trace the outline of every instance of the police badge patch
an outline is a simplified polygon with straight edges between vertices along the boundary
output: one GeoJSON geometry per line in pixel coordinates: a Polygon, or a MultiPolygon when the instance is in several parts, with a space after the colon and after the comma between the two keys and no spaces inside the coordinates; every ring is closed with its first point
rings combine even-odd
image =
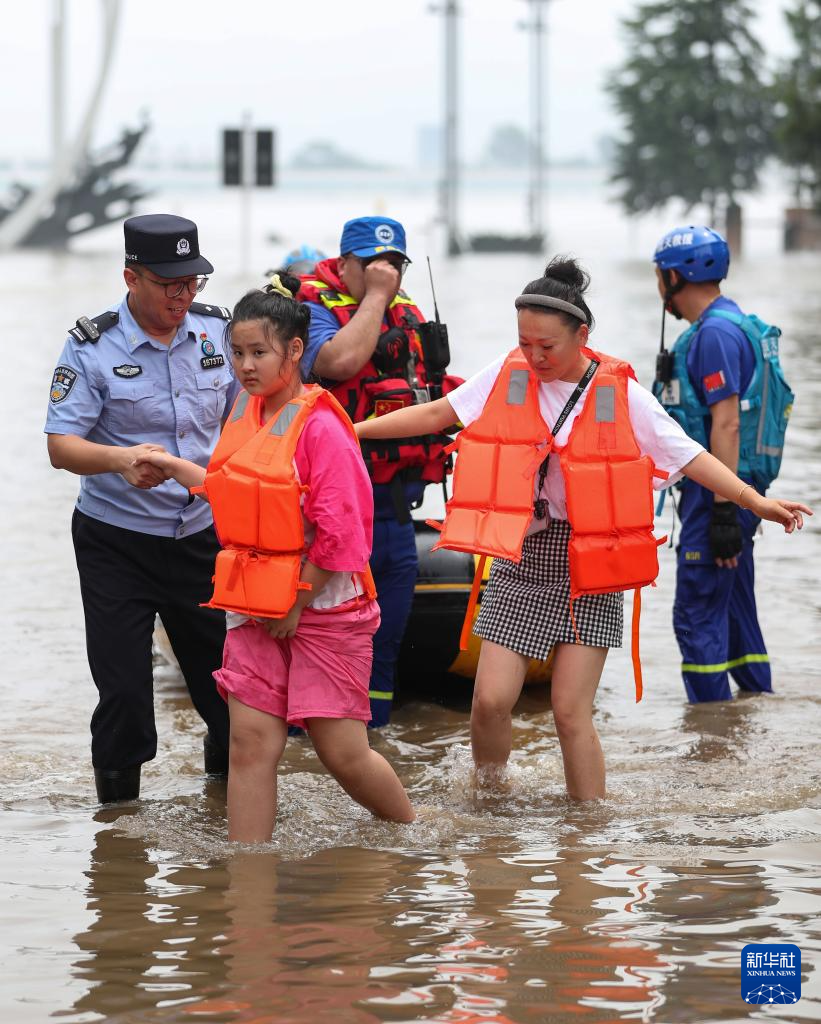
{"type": "Polygon", "coordinates": [[[122,378],[129,379],[142,373],[142,369],[141,365],[125,364],[111,368],[113,369],[114,374],[122,378]]]}
{"type": "Polygon", "coordinates": [[[77,372],[66,366],[59,366],[55,369],[50,390],[50,400],[52,404],[58,404],[67,398],[78,376],[77,372]]]}

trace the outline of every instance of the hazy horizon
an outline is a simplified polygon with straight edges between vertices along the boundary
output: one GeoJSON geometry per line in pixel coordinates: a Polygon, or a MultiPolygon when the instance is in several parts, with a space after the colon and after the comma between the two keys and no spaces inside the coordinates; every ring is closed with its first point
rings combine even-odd
{"type": "MultiPolygon", "coordinates": [[[[326,0],[314,0],[309,21],[298,16],[296,8],[250,0],[228,5],[205,0],[191,17],[169,17],[168,4],[144,0],[123,5],[113,62],[93,141],[94,148],[114,141],[124,127],[136,127],[145,113],[152,125],[137,162],[216,164],[221,128],[238,126],[247,110],[256,126],[277,129],[280,163],[285,167],[306,143],[323,138],[371,163],[418,166],[424,135],[442,122],[442,20],[425,0],[411,0],[400,6],[361,0],[343,10],[326,0]]],[[[545,48],[546,149],[557,164],[582,157],[595,160],[602,140],[618,134],[619,126],[602,86],[607,74],[626,56],[619,20],[636,9],[636,0],[555,0],[547,6],[548,31],[545,48]]],[[[465,165],[479,162],[492,128],[506,123],[528,129],[528,35],[517,27],[528,14],[524,0],[463,2],[460,38],[461,152],[465,165]]],[[[36,0],[15,12],[14,47],[5,55],[0,105],[5,130],[0,159],[5,168],[32,166],[49,160],[51,132],[50,1],[36,0]],[[20,103],[20,82],[25,84],[25,103],[20,103]]],[[[100,63],[101,21],[100,4],[66,0],[67,22],[66,94],[67,134],[72,135],[100,63]]],[[[783,12],[788,0],[752,0],[758,15],[752,29],[767,48],[770,65],[792,52],[783,12]]]]}

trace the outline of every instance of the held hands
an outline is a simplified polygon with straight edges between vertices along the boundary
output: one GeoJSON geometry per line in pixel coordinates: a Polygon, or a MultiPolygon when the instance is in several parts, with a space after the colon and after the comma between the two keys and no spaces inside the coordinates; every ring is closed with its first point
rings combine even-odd
{"type": "Polygon", "coordinates": [[[266,619],[260,622],[272,638],[277,639],[284,639],[293,637],[297,629],[301,615],[302,609],[295,604],[286,615],[280,618],[266,619]]]}
{"type": "Polygon", "coordinates": [[[172,478],[174,466],[175,457],[163,449],[158,448],[142,454],[136,460],[138,465],[149,466],[153,467],[160,472],[165,480],[172,478]]]}
{"type": "Polygon", "coordinates": [[[127,482],[140,489],[150,489],[162,483],[168,478],[163,469],[151,461],[153,457],[166,455],[165,450],[161,445],[150,443],[145,443],[135,446],[121,449],[123,465],[119,472],[127,482]]]}

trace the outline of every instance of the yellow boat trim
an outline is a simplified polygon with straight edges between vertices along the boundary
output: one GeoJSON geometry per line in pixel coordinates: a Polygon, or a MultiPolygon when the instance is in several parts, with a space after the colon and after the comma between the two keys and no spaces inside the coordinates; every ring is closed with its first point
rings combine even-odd
{"type": "Polygon", "coordinates": [[[750,654],[722,663],[706,665],[700,665],[688,663],[682,663],[681,670],[685,672],[700,673],[705,674],[725,671],[745,664],[754,663],[768,663],[770,659],[768,654],[750,654]]]}

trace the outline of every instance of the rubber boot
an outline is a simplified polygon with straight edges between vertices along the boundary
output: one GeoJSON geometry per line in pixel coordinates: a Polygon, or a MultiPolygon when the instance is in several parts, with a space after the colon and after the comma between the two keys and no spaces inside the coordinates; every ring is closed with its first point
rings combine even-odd
{"type": "Polygon", "coordinates": [[[123,769],[94,769],[95,783],[99,802],[103,804],[137,799],[139,797],[141,766],[137,766],[123,769]]]}
{"type": "Polygon", "coordinates": [[[210,733],[206,733],[203,741],[204,761],[204,769],[207,776],[227,778],[228,768],[229,763],[228,752],[221,747],[212,737],[210,733]]]}

